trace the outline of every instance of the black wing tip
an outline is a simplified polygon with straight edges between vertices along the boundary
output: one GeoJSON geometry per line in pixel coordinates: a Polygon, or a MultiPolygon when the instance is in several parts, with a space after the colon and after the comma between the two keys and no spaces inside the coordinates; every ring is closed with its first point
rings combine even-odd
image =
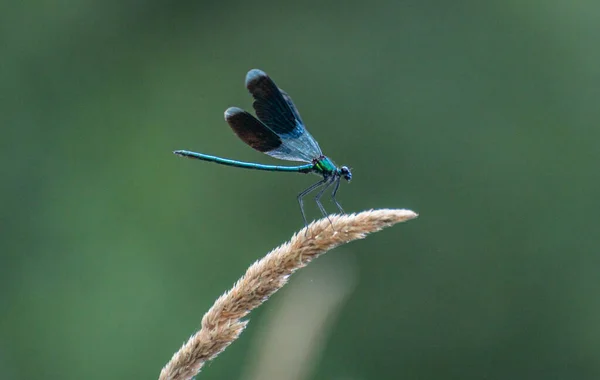
{"type": "Polygon", "coordinates": [[[238,107],[230,107],[225,110],[224,115],[225,120],[228,121],[232,118],[240,114],[245,113],[247,112],[238,107]]]}
{"type": "Polygon", "coordinates": [[[255,86],[257,82],[263,79],[264,78],[268,78],[268,75],[263,71],[259,69],[252,69],[247,73],[246,77],[245,82],[247,88],[249,88],[255,86]]]}

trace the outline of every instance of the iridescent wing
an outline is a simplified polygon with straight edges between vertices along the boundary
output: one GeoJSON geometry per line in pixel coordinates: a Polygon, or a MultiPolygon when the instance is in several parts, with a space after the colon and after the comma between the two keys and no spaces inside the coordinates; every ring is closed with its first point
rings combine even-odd
{"type": "Polygon", "coordinates": [[[270,151],[274,151],[281,148],[282,140],[278,135],[249,113],[237,107],[230,107],[225,112],[225,119],[235,133],[240,139],[253,148],[261,152],[269,154],[270,151]]]}
{"type": "Polygon", "coordinates": [[[291,98],[285,91],[280,88],[279,89],[279,90],[281,94],[287,103],[297,121],[302,125],[304,125],[304,124],[300,116],[299,112],[293,102],[291,98]]]}
{"type": "MultiPolygon", "coordinates": [[[[311,162],[322,155],[319,145],[305,128],[298,111],[288,94],[279,89],[266,73],[257,69],[253,69],[246,75],[246,86],[254,99],[253,107],[260,122],[277,135],[281,140],[281,144],[268,151],[262,151],[267,154],[280,159],[294,161],[311,162]]],[[[250,145],[246,140],[241,138],[250,145]]]]}
{"type": "Polygon", "coordinates": [[[292,161],[312,162],[312,159],[304,159],[309,155],[300,155],[295,145],[287,143],[277,134],[251,114],[237,107],[230,107],[225,112],[225,119],[236,134],[240,139],[253,148],[261,152],[280,159],[292,161]]]}

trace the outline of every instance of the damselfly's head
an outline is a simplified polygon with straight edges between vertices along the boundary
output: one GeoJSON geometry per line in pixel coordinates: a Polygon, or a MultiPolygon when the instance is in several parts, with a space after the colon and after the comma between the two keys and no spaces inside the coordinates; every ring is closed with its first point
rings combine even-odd
{"type": "Polygon", "coordinates": [[[347,166],[342,166],[339,170],[339,175],[349,182],[350,182],[352,178],[352,174],[350,170],[347,166]]]}

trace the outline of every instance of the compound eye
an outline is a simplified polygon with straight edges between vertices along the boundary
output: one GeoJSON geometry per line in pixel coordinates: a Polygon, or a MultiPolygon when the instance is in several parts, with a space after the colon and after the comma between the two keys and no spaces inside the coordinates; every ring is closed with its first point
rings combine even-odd
{"type": "Polygon", "coordinates": [[[352,179],[352,175],[348,167],[344,166],[343,165],[340,169],[340,174],[348,181],[350,181],[352,179]]]}

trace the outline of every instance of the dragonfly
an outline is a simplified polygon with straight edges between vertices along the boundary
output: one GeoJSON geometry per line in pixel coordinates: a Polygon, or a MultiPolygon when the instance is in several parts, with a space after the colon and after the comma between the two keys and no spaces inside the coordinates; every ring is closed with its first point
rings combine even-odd
{"type": "Polygon", "coordinates": [[[240,139],[248,145],[258,151],[278,159],[306,163],[296,166],[268,165],[250,162],[246,162],[185,150],[174,150],[175,155],[240,168],[276,172],[311,173],[321,176],[321,179],[298,194],[297,198],[305,226],[308,226],[303,199],[308,194],[318,190],[314,198],[323,216],[328,218],[328,213],[320,200],[327,189],[331,189],[331,197],[340,213],[345,213],[336,198],[342,177],[349,183],[352,178],[351,170],[346,166],[339,167],[329,158],[323,154],[317,142],[307,130],[297,109],[290,96],[276,85],[266,73],[258,69],[252,69],[246,75],[245,84],[253,99],[253,107],[257,117],[238,107],[229,107],[224,114],[225,120],[240,139]]]}

